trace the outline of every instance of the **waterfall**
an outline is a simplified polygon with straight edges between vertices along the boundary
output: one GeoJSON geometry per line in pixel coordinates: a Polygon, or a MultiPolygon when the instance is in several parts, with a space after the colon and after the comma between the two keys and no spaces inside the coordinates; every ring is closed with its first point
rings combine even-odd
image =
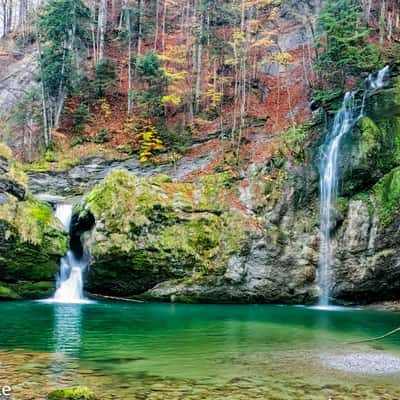
{"type": "Polygon", "coordinates": [[[354,91],[345,94],[341,107],[337,112],[334,118],[332,127],[326,138],[325,142],[322,148],[320,166],[320,255],[318,274],[318,282],[320,290],[319,304],[322,306],[328,305],[329,301],[331,281],[331,268],[333,261],[333,254],[331,242],[331,231],[333,219],[335,211],[335,203],[338,191],[338,157],[340,149],[341,140],[354,126],[364,115],[366,95],[382,87],[389,72],[389,67],[387,66],[375,74],[370,74],[366,81],[366,87],[361,96],[361,104],[355,100],[358,92],[354,91]]]}
{"type": "MultiPolygon", "coordinates": [[[[61,258],[59,275],[57,277],[57,288],[53,298],[48,300],[49,302],[70,303],[83,303],[90,302],[84,297],[83,290],[83,274],[87,266],[87,260],[85,256],[79,257],[71,247],[65,256],[61,258]]],[[[72,215],[72,205],[68,204],[59,204],[56,208],[55,215],[63,224],[68,231],[70,230],[72,215]]]]}

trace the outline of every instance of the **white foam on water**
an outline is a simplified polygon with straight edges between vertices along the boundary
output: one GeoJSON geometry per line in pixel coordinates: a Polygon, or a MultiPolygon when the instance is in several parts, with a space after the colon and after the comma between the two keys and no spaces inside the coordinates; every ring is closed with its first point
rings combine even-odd
{"type": "MultiPolygon", "coordinates": [[[[64,257],[62,257],[60,264],[60,270],[57,277],[57,290],[52,298],[44,300],[43,302],[50,303],[81,304],[88,304],[93,302],[85,297],[83,291],[83,275],[87,267],[87,261],[85,257],[77,258],[73,251],[70,249],[64,257]]],[[[55,215],[62,223],[68,231],[70,230],[73,208],[71,204],[59,204],[56,208],[55,215]]]]}

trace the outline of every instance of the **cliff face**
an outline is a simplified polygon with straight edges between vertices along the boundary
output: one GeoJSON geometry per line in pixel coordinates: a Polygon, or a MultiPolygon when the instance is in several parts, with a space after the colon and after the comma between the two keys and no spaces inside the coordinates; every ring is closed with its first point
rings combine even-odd
{"type": "MultiPolygon", "coordinates": [[[[170,183],[144,178],[139,179],[122,172],[115,173],[94,189],[79,208],[76,229],[81,232],[84,243],[92,255],[88,284],[89,289],[100,294],[171,301],[312,303],[317,300],[319,290],[317,282],[319,251],[318,147],[310,148],[306,163],[282,163],[278,156],[253,169],[247,179],[229,174],[206,177],[189,184],[170,183]]],[[[400,287],[399,173],[400,159],[399,87],[397,78],[393,77],[391,85],[367,100],[367,114],[344,140],[340,157],[341,196],[338,200],[333,228],[332,300],[341,303],[363,303],[398,298],[400,287]]]]}

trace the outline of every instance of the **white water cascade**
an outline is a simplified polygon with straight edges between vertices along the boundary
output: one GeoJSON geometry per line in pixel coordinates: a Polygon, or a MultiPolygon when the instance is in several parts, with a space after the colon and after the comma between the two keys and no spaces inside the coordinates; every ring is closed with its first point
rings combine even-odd
{"type": "Polygon", "coordinates": [[[335,211],[335,206],[338,190],[338,164],[341,140],[355,125],[364,115],[365,102],[367,95],[382,87],[389,72],[389,67],[387,66],[375,74],[371,74],[366,81],[366,88],[357,101],[357,92],[347,92],[344,97],[342,105],[334,117],[333,125],[327,136],[322,148],[320,168],[320,257],[318,275],[318,282],[320,290],[319,306],[327,306],[329,302],[331,282],[331,269],[333,261],[333,254],[331,242],[331,232],[333,219],[335,211]]]}
{"type": "MultiPolygon", "coordinates": [[[[61,260],[59,273],[57,277],[57,289],[52,299],[49,299],[50,302],[69,303],[86,303],[90,301],[84,297],[83,290],[83,275],[87,265],[87,261],[85,256],[78,258],[72,249],[69,249],[66,255],[61,260]]],[[[70,229],[72,214],[72,205],[68,204],[59,204],[56,208],[55,215],[63,224],[69,232],[70,229]]]]}

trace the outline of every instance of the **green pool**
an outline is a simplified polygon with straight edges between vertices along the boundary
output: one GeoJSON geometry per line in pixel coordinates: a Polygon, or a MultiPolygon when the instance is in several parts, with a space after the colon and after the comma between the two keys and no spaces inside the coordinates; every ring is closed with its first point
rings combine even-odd
{"type": "Polygon", "coordinates": [[[0,385],[11,385],[15,399],[44,399],[51,388],[86,384],[103,399],[296,399],[400,399],[400,336],[392,336],[384,341],[350,345],[349,342],[379,335],[400,325],[400,313],[352,309],[322,310],[300,307],[252,305],[206,305],[138,304],[100,302],[85,305],[47,304],[35,302],[0,303],[2,322],[0,328],[0,385]]]}

